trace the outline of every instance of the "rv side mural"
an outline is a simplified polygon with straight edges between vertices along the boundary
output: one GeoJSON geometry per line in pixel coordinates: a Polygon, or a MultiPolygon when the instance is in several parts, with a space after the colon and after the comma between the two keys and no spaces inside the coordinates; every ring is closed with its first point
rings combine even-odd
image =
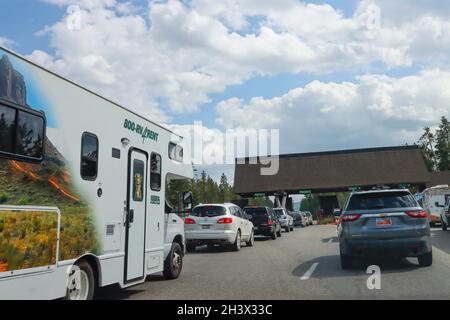
{"type": "MultiPolygon", "coordinates": [[[[73,165],[68,162],[48,137],[38,137],[33,130],[24,124],[19,126],[17,144],[31,152],[36,145],[44,143],[46,156],[42,163],[36,164],[0,159],[0,204],[19,206],[48,206],[59,207],[61,215],[59,257],[56,256],[55,244],[57,224],[53,216],[31,211],[23,213],[0,211],[0,272],[38,267],[55,264],[58,257],[59,261],[74,259],[88,252],[99,254],[100,246],[93,219],[92,208],[82,195],[72,179],[73,165]]],[[[50,126],[58,127],[58,122],[53,113],[54,106],[49,105],[39,88],[39,84],[33,80],[32,72],[25,63],[0,49],[0,98],[30,109],[45,111],[50,126]]],[[[0,143],[8,143],[6,138],[12,127],[7,114],[0,109],[0,143]]]]}

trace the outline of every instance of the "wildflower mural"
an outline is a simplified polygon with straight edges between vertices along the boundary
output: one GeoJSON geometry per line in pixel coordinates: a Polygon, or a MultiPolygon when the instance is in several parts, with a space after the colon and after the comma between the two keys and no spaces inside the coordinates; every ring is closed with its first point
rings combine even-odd
{"type": "MultiPolygon", "coordinates": [[[[44,161],[38,164],[32,164],[4,159],[0,159],[0,205],[29,206],[49,206],[59,208],[61,212],[59,257],[56,256],[57,221],[54,214],[38,212],[13,212],[5,210],[0,210],[0,272],[45,266],[55,264],[57,260],[74,259],[87,252],[98,253],[99,249],[92,213],[90,207],[74,185],[69,164],[46,136],[43,142],[45,146],[46,154],[44,161]]],[[[38,85],[32,81],[28,82],[22,73],[16,70],[14,63],[18,63],[5,53],[0,50],[0,99],[8,100],[24,107],[30,108],[28,92],[34,93],[39,92],[38,85]]],[[[8,133],[8,127],[7,114],[0,109],[0,138],[8,133]]],[[[33,136],[33,128],[22,128],[24,133],[24,139],[33,136]]]]}

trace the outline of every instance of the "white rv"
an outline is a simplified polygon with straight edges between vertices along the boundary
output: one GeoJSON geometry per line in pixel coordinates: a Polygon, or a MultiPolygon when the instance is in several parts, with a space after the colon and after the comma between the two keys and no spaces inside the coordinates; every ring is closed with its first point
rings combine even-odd
{"type": "Polygon", "coordinates": [[[450,189],[448,185],[442,185],[436,186],[425,190],[422,194],[422,205],[424,209],[428,212],[430,219],[431,226],[437,223],[442,223],[442,218],[444,211],[445,206],[447,202],[450,198],[450,189]]]}
{"type": "Polygon", "coordinates": [[[147,275],[162,272],[168,278],[176,278],[181,270],[184,247],[184,222],[174,214],[166,214],[165,192],[167,183],[174,179],[193,179],[193,168],[183,158],[183,149],[179,146],[181,137],[115,103],[45,69],[4,48],[0,48],[0,299],[50,299],[64,297],[71,299],[92,299],[95,288],[116,284],[124,288],[144,282],[147,275]]]}

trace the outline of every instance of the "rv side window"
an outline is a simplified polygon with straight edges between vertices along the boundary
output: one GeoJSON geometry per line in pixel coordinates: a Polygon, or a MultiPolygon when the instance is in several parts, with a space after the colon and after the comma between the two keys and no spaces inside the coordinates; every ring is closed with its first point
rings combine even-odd
{"type": "Polygon", "coordinates": [[[44,123],[43,119],[41,118],[25,112],[19,111],[18,114],[17,126],[16,147],[16,151],[19,155],[31,158],[38,159],[42,157],[43,143],[44,138],[42,135],[43,131],[44,123]]]}
{"type": "Polygon", "coordinates": [[[2,105],[0,105],[0,151],[7,153],[14,153],[14,142],[15,128],[16,110],[2,105]]]}
{"type": "Polygon", "coordinates": [[[97,136],[93,134],[89,133],[84,133],[82,137],[81,163],[81,175],[84,180],[94,181],[97,177],[98,169],[98,155],[99,145],[97,136]]]}
{"type": "Polygon", "coordinates": [[[35,162],[42,161],[44,156],[45,120],[42,115],[38,115],[18,107],[0,104],[0,155],[7,158],[16,159],[35,162]]]}
{"type": "Polygon", "coordinates": [[[181,146],[174,143],[170,143],[169,146],[169,158],[178,162],[183,162],[183,149],[181,146]]]}
{"type": "Polygon", "coordinates": [[[160,155],[158,154],[152,153],[151,158],[151,168],[150,181],[151,189],[154,191],[160,191],[161,189],[161,183],[162,179],[161,168],[162,164],[161,163],[162,160],[160,155]]]}

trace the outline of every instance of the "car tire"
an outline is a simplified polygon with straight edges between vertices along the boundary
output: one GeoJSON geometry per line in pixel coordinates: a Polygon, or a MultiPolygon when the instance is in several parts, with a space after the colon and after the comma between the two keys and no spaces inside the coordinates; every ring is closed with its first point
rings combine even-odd
{"type": "Polygon", "coordinates": [[[232,250],[236,252],[237,252],[241,250],[241,245],[242,241],[241,237],[241,233],[242,232],[238,231],[236,237],[235,243],[233,244],[232,245],[232,250]]]}
{"type": "Polygon", "coordinates": [[[294,225],[293,227],[292,225],[290,231],[292,231],[293,233],[294,229],[294,225]]]}
{"type": "Polygon", "coordinates": [[[88,301],[93,300],[95,291],[95,277],[94,272],[90,264],[86,261],[82,261],[74,265],[76,267],[70,276],[74,278],[69,278],[69,280],[74,287],[74,289],[68,288],[66,292],[66,300],[83,300],[88,301]],[[73,276],[78,268],[79,276],[73,276]],[[79,283],[76,282],[78,278],[79,283]]]}
{"type": "Polygon", "coordinates": [[[273,232],[270,237],[272,240],[276,240],[277,238],[277,233],[275,229],[274,228],[273,232]]]}
{"type": "Polygon", "coordinates": [[[444,221],[441,221],[442,230],[445,231],[449,230],[448,229],[448,226],[446,225],[444,221]]]}
{"type": "Polygon", "coordinates": [[[196,245],[195,245],[191,243],[187,243],[186,248],[187,252],[191,252],[191,253],[196,251],[196,245]]]}
{"type": "Polygon", "coordinates": [[[249,247],[253,247],[254,245],[254,233],[253,230],[250,236],[250,238],[248,242],[246,242],[246,245],[249,247]]]}
{"type": "Polygon", "coordinates": [[[290,231],[290,227],[286,227],[285,230],[286,233],[289,233],[290,231]]]}
{"type": "Polygon", "coordinates": [[[170,253],[166,259],[164,263],[164,266],[163,275],[166,280],[173,280],[178,278],[181,273],[182,268],[183,264],[183,252],[181,246],[177,243],[173,243],[172,246],[170,253]]]}
{"type": "Polygon", "coordinates": [[[418,261],[420,266],[423,267],[430,267],[433,263],[433,256],[431,251],[418,257],[418,261]]]}
{"type": "Polygon", "coordinates": [[[277,237],[282,237],[282,231],[281,226],[279,232],[277,232],[277,237]]]}

